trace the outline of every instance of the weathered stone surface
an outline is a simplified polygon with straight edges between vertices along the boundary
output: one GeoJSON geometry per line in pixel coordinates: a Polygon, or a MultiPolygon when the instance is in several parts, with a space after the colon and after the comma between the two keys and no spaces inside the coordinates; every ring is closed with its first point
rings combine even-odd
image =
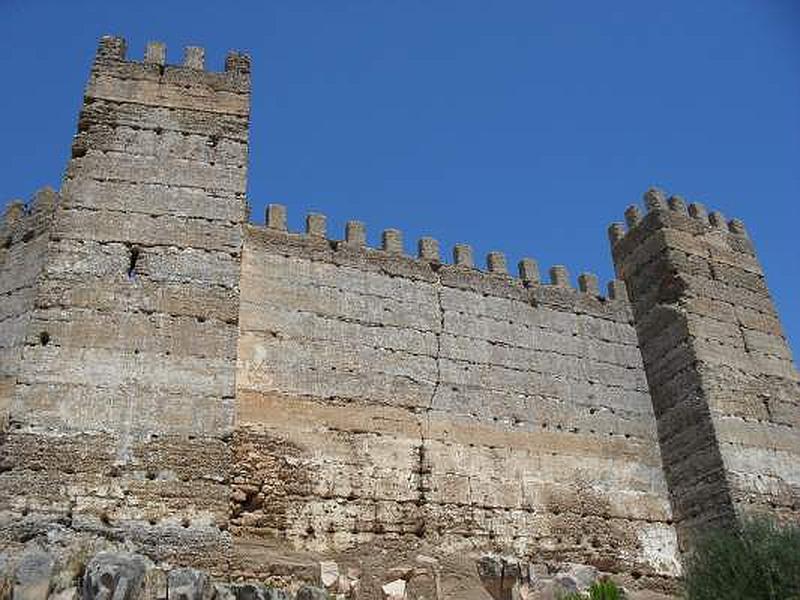
{"type": "Polygon", "coordinates": [[[222,74],[203,70],[203,49],[189,49],[185,66],[165,65],[163,44],[150,44],[145,63],[126,60],[124,39],[103,37],[88,86],[61,193],[43,190],[27,206],[12,202],[0,224],[0,551],[27,559],[3,580],[23,597],[159,598],[319,598],[488,599],[554,598],[609,574],[635,593],[675,594],[681,543],[704,527],[725,524],[754,509],[796,522],[800,488],[800,381],[751,243],[742,224],[650,190],[647,215],[628,211],[629,232],[613,228],[612,250],[620,279],[604,299],[594,276],[582,275],[576,291],[560,267],[552,285],[541,284],[535,262],[523,260],[519,278],[508,275],[503,254],[491,252],[486,272],[474,267],[470,247],[457,245],[454,264],[444,264],[436,240],[423,238],[417,260],[404,253],[402,232],[386,229],[381,248],[368,248],[364,224],[349,221],[341,239],[329,239],[325,215],[309,214],[305,233],[288,231],[285,207],[271,204],[266,227],[249,225],[246,192],[249,122],[249,58],[232,53],[222,74]],[[46,541],[47,554],[32,554],[32,544],[46,541]],[[92,550],[73,550],[76,538],[92,550]]]}
{"type": "MultiPolygon", "coordinates": [[[[598,492],[598,508],[582,507],[583,514],[613,514],[621,519],[671,519],[660,477],[660,458],[654,446],[655,426],[634,329],[627,321],[576,312],[573,304],[536,305],[510,285],[506,296],[498,285],[488,296],[468,288],[416,281],[335,264],[334,254],[282,255],[274,240],[262,245],[259,237],[248,237],[244,248],[239,387],[241,428],[268,430],[279,456],[289,448],[315,457],[296,461],[310,480],[322,483],[297,490],[305,499],[299,504],[281,509],[280,519],[270,518],[270,500],[241,523],[304,538],[295,522],[311,521],[313,530],[340,531],[341,540],[377,539],[394,532],[437,536],[458,545],[473,535],[495,536],[509,544],[515,535],[531,552],[540,544],[521,532],[556,529],[554,498],[574,497],[575,469],[594,473],[587,484],[598,492]],[[323,430],[336,434],[311,447],[307,441],[323,430]],[[464,520],[467,510],[475,523],[465,528],[451,525],[464,520]],[[332,499],[349,502],[351,511],[341,511],[332,499]],[[418,507],[392,506],[393,502],[415,500],[418,507]],[[403,411],[429,411],[427,418],[403,411]],[[359,407],[351,418],[345,406],[359,407]],[[384,407],[393,407],[391,423],[384,407]],[[330,300],[344,293],[341,303],[330,300]],[[628,500],[627,489],[637,490],[628,500]]],[[[258,489],[282,474],[249,473],[258,489]]],[[[659,557],[650,568],[672,570],[676,561],[659,557]]]]}
{"type": "Polygon", "coordinates": [[[297,600],[328,600],[330,597],[326,591],[317,587],[309,585],[303,585],[298,591],[296,596],[297,600]]]}
{"type": "Polygon", "coordinates": [[[17,563],[14,575],[13,598],[21,600],[47,600],[50,590],[52,573],[54,565],[53,557],[45,551],[39,550],[33,550],[24,553],[17,563]]]}
{"type": "Polygon", "coordinates": [[[128,600],[137,600],[142,598],[142,591],[147,565],[144,557],[133,554],[104,552],[94,557],[87,565],[84,577],[83,594],[87,600],[110,600],[118,598],[128,600]]]}
{"type": "Polygon", "coordinates": [[[213,586],[207,574],[195,569],[187,568],[170,570],[167,583],[168,595],[168,600],[213,600],[215,593],[213,586]]]}
{"type": "Polygon", "coordinates": [[[0,264],[0,290],[12,290],[13,303],[0,329],[0,353],[14,357],[2,381],[13,380],[13,391],[3,383],[1,405],[15,425],[7,448],[24,454],[10,459],[14,466],[2,474],[12,507],[39,515],[56,513],[73,527],[106,530],[134,541],[154,555],[199,561],[194,564],[219,563],[228,511],[227,466],[209,478],[176,468],[176,456],[194,457],[215,466],[233,426],[241,246],[247,207],[245,199],[249,104],[249,77],[237,67],[223,73],[110,59],[101,51],[94,64],[60,198],[39,195],[30,213],[15,221],[10,248],[0,264]],[[170,441],[144,457],[136,452],[143,440],[157,441],[161,435],[170,441]],[[35,435],[59,457],[25,452],[35,435]],[[59,433],[94,440],[77,448],[59,433]],[[42,485],[22,493],[22,481],[35,477],[42,485]]]}
{"type": "Polygon", "coordinates": [[[229,598],[233,600],[289,600],[289,595],[283,591],[274,589],[259,583],[241,583],[223,587],[217,585],[217,598],[224,599],[229,598]]]}
{"type": "Polygon", "coordinates": [[[402,579],[397,579],[387,583],[382,586],[383,597],[387,600],[406,600],[406,581],[402,579]]]}
{"type": "Polygon", "coordinates": [[[322,586],[327,589],[331,588],[338,584],[340,577],[339,569],[337,563],[332,561],[322,561],[320,564],[320,582],[322,586]]]}
{"type": "Polygon", "coordinates": [[[800,483],[800,473],[793,466],[800,456],[797,432],[800,422],[794,409],[785,410],[784,397],[798,398],[798,376],[761,270],[749,243],[740,242],[745,232],[738,224],[730,230],[736,235],[720,232],[719,223],[694,210],[694,223],[677,213],[651,214],[613,247],[617,271],[622,274],[631,293],[636,325],[656,413],[664,466],[679,532],[687,543],[702,522],[729,523],[738,516],[768,505],[777,518],[785,518],[782,508],[800,483]]]}

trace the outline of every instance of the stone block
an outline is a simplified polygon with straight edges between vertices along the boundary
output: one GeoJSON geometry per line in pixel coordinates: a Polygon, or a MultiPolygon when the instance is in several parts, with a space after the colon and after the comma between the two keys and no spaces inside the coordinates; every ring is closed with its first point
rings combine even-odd
{"type": "Polygon", "coordinates": [[[187,568],[179,568],[170,571],[168,577],[168,600],[213,600],[215,597],[215,591],[212,583],[207,574],[195,569],[187,568]]]}
{"type": "Polygon", "coordinates": [[[54,567],[54,559],[50,554],[42,550],[33,549],[25,552],[19,559],[15,568],[13,586],[13,598],[23,600],[48,600],[54,567]]]}
{"type": "Polygon", "coordinates": [[[135,599],[141,597],[141,590],[144,580],[146,568],[145,560],[141,556],[125,553],[100,552],[88,564],[84,575],[83,594],[88,600],[100,600],[114,597],[135,599]]]}

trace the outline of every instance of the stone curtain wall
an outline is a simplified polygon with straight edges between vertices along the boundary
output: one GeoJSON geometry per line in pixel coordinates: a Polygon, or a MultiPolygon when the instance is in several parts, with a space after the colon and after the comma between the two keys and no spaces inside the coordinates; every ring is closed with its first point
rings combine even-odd
{"type": "Polygon", "coordinates": [[[792,522],[800,519],[800,381],[756,255],[741,221],[726,221],[719,212],[709,214],[701,204],[687,205],[680,197],[667,198],[655,189],[644,197],[649,210],[644,219],[636,206],[629,208],[626,214],[630,230],[626,235],[621,225],[611,226],[612,248],[618,272],[628,285],[658,422],[662,453],[679,531],[687,538],[710,524],[729,523],[746,512],[763,511],[792,522]]]}
{"type": "Polygon", "coordinates": [[[571,289],[563,268],[554,268],[552,285],[539,284],[536,264],[527,259],[520,266],[522,279],[508,276],[502,254],[489,255],[489,273],[472,268],[469,247],[456,248],[456,265],[441,264],[434,240],[420,241],[420,260],[403,256],[399,231],[384,232],[382,250],[364,248],[363,226],[351,221],[344,241],[326,240],[323,216],[310,215],[307,234],[286,233],[283,208],[271,206],[266,228],[248,227],[243,252],[234,472],[234,507],[230,524],[236,539],[286,537],[299,548],[355,555],[375,546],[401,552],[410,547],[432,545],[441,553],[495,551],[589,563],[657,587],[661,578],[677,575],[676,541],[658,448],[655,423],[630,308],[619,281],[614,283],[615,299],[600,298],[595,277],[581,276],[581,290],[571,289]]]}
{"type": "Polygon", "coordinates": [[[27,344],[45,343],[47,339],[29,339],[27,335],[39,278],[45,263],[49,229],[57,196],[51,189],[39,191],[28,207],[22,202],[11,203],[7,208],[0,226],[0,421],[5,429],[10,415],[10,407],[23,348],[27,344]]]}
{"type": "Polygon", "coordinates": [[[188,48],[183,66],[166,65],[164,45],[149,44],[143,63],[126,60],[125,40],[103,37],[91,73],[49,241],[48,258],[37,292],[12,403],[14,425],[3,446],[5,464],[0,482],[4,536],[18,537],[55,518],[77,529],[124,537],[141,543],[153,556],[170,557],[221,570],[218,553],[227,545],[229,439],[233,425],[235,360],[238,325],[238,287],[242,225],[247,213],[245,198],[249,108],[249,59],[235,53],[228,56],[224,72],[204,71],[202,48],[188,48]],[[41,331],[48,343],[35,343],[41,331]]]}

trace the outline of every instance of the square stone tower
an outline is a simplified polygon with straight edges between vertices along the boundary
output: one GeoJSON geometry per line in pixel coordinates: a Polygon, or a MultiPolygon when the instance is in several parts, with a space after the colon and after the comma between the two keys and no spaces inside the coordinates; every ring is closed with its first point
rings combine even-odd
{"type": "Polygon", "coordinates": [[[231,53],[222,72],[205,71],[203,48],[187,48],[183,65],[167,65],[164,44],[149,43],[143,62],[127,61],[125,43],[121,38],[102,38],[86,90],[70,161],[47,235],[45,255],[33,280],[35,291],[10,402],[11,430],[5,445],[7,516],[18,527],[36,527],[38,522],[66,519],[77,528],[112,527],[153,546],[155,555],[174,551],[197,552],[198,563],[213,561],[213,547],[224,542],[227,517],[228,439],[232,434],[242,228],[248,212],[245,198],[250,96],[249,58],[231,53]],[[178,545],[169,542],[178,535],[195,541],[178,545]]]}
{"type": "Polygon", "coordinates": [[[622,225],[613,225],[610,231],[613,254],[618,275],[625,280],[631,297],[641,349],[657,420],[664,467],[678,529],[684,540],[710,526],[735,524],[736,519],[753,512],[769,512],[780,519],[797,521],[800,495],[800,406],[800,381],[754,249],[741,221],[727,221],[719,212],[708,213],[700,203],[687,205],[680,197],[668,197],[656,189],[644,194],[648,211],[644,218],[634,205],[625,212],[629,230],[625,235],[622,225]]]}

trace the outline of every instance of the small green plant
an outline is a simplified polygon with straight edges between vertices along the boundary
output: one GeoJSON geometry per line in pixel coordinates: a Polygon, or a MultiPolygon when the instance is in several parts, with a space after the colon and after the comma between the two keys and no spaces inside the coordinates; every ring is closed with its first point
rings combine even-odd
{"type": "Polygon", "coordinates": [[[624,597],[622,590],[610,579],[606,579],[594,583],[589,589],[589,594],[590,600],[622,600],[624,597]]]}
{"type": "Polygon", "coordinates": [[[685,582],[686,597],[690,600],[800,600],[800,527],[792,526],[780,527],[768,520],[762,518],[744,521],[740,531],[718,530],[710,533],[696,542],[693,552],[687,560],[685,582]]]}
{"type": "Polygon", "coordinates": [[[588,595],[577,592],[572,593],[561,598],[561,600],[624,600],[624,595],[621,589],[610,579],[603,579],[593,583],[588,590],[588,595]]]}

